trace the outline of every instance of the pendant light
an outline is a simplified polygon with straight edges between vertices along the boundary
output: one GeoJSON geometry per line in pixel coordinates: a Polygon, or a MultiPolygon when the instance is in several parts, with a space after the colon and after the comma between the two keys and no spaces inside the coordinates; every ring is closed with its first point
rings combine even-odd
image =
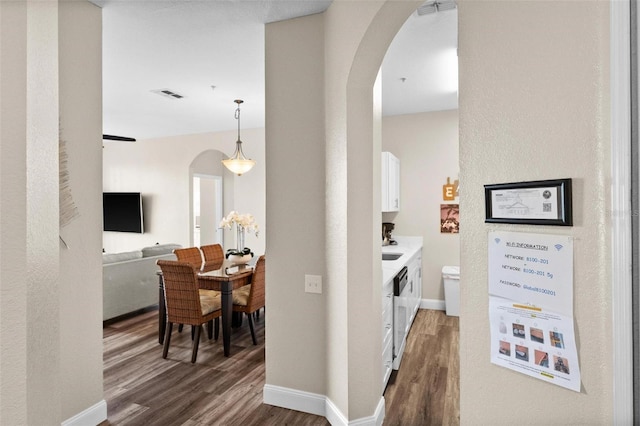
{"type": "Polygon", "coordinates": [[[232,172],[239,176],[249,171],[254,166],[256,162],[253,160],[246,158],[242,150],[242,142],[240,138],[240,105],[244,100],[235,100],[234,102],[238,105],[235,113],[235,117],[238,121],[238,137],[236,143],[236,148],[233,156],[225,160],[222,160],[223,165],[232,172]]]}

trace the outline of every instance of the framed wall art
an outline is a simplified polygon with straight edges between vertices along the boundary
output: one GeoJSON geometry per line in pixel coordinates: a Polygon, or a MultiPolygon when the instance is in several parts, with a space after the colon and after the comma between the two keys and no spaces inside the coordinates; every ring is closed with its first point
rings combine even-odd
{"type": "Polygon", "coordinates": [[[459,233],[459,204],[441,204],[440,209],[441,212],[440,217],[440,233],[459,233]]]}
{"type": "Polygon", "coordinates": [[[485,222],[494,223],[572,226],[572,180],[568,179],[562,179],[533,181],[484,185],[485,191],[485,207],[486,215],[485,222]]]}

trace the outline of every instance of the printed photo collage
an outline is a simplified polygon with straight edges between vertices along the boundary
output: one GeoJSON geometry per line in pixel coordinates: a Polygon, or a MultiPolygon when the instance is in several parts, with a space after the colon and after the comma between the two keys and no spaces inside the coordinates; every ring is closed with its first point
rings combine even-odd
{"type": "Polygon", "coordinates": [[[491,363],[576,391],[580,391],[580,370],[577,356],[572,318],[563,315],[496,297],[490,296],[491,343],[491,363]]]}
{"type": "Polygon", "coordinates": [[[531,326],[526,325],[517,321],[507,324],[503,321],[500,322],[499,329],[501,336],[498,351],[501,356],[506,357],[510,357],[521,362],[532,363],[537,366],[560,373],[566,374],[570,374],[570,367],[568,358],[563,354],[564,344],[563,335],[562,331],[554,328],[553,330],[546,330],[534,322],[531,326]]]}

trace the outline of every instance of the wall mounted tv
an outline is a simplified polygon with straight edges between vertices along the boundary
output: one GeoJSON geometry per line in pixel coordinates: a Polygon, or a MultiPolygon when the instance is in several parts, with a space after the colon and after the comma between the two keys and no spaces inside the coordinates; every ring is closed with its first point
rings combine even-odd
{"type": "Polygon", "coordinates": [[[111,231],[140,233],[144,233],[142,201],[141,193],[137,192],[103,192],[103,227],[104,231],[111,231]]]}

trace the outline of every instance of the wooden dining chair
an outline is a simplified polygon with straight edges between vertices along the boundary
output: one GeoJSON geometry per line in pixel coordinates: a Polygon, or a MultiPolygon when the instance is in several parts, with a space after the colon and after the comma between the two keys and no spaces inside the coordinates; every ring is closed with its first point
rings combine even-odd
{"type": "Polygon", "coordinates": [[[198,247],[191,247],[187,248],[174,249],[173,252],[176,256],[178,261],[182,262],[186,262],[192,265],[192,267],[198,270],[201,270],[203,262],[201,252],[198,247]]]}
{"type": "Polygon", "coordinates": [[[221,313],[221,298],[219,293],[211,290],[199,289],[197,272],[190,263],[170,260],[158,260],[157,265],[161,268],[164,282],[165,301],[167,314],[167,327],[164,341],[163,358],[167,358],[172,330],[174,323],[191,325],[195,330],[192,347],[192,364],[196,361],[202,325],[207,323],[209,339],[212,337],[215,319],[215,339],[218,340],[219,320],[221,313]]]}
{"type": "Polygon", "coordinates": [[[203,255],[204,259],[204,264],[202,268],[204,272],[220,269],[222,266],[224,259],[224,254],[222,246],[219,244],[213,244],[209,245],[201,246],[200,249],[203,255]]]}
{"type": "MultiPolygon", "coordinates": [[[[178,261],[187,263],[191,264],[194,269],[201,271],[203,267],[203,261],[201,252],[198,247],[189,247],[187,248],[174,249],[173,252],[176,256],[178,261]]],[[[179,324],[178,332],[182,332],[183,328],[183,324],[179,324]]],[[[194,338],[194,331],[192,328],[192,338],[194,338]]]]}
{"type": "Polygon", "coordinates": [[[233,312],[245,313],[247,317],[254,345],[257,345],[257,340],[255,334],[253,319],[253,314],[263,307],[265,307],[265,255],[259,257],[254,268],[251,283],[233,291],[233,312]]]}

